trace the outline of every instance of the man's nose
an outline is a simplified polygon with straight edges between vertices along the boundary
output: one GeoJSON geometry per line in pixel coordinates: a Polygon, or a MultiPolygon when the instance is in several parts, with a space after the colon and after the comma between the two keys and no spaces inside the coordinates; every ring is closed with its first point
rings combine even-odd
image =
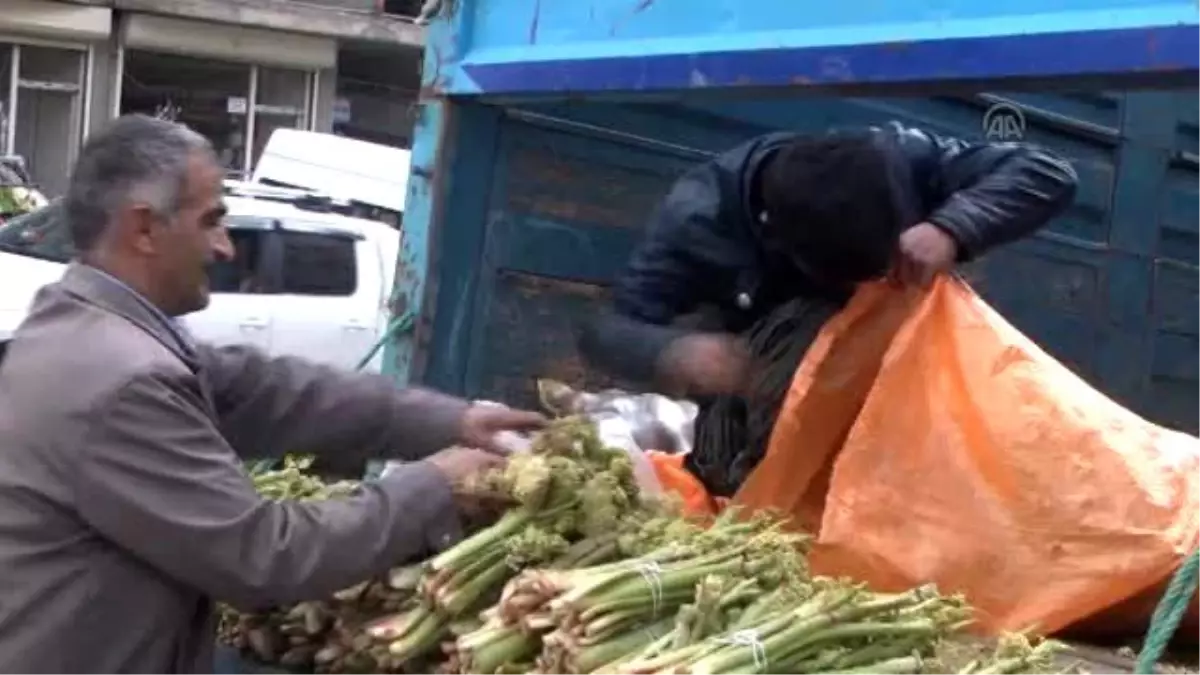
{"type": "Polygon", "coordinates": [[[227,229],[223,227],[214,230],[212,246],[214,255],[218,260],[225,261],[231,261],[235,256],[236,251],[235,246],[230,237],[227,229]]]}

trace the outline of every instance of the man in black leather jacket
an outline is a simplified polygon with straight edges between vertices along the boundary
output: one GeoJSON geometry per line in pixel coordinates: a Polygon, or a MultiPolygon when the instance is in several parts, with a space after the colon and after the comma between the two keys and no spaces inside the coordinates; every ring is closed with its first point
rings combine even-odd
{"type": "Polygon", "coordinates": [[[1019,143],[970,143],[891,123],[884,127],[810,135],[775,133],[756,138],[690,170],[672,187],[616,285],[612,311],[586,326],[579,346],[592,363],[625,379],[642,382],[671,395],[698,397],[738,393],[745,382],[748,359],[738,336],[781,304],[801,296],[844,303],[858,283],[887,275],[898,284],[927,285],[933,277],[994,247],[1031,234],[1067,208],[1074,197],[1077,177],[1068,162],[1043,149],[1019,143]],[[706,332],[671,325],[701,307],[715,309],[714,325],[706,332]]]}

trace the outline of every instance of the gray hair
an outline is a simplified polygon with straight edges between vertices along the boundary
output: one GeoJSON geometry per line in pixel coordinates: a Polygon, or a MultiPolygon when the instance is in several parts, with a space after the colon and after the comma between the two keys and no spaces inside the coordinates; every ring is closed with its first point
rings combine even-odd
{"type": "Polygon", "coordinates": [[[124,115],[87,140],[76,162],[64,201],[65,214],[76,249],[81,252],[91,250],[122,207],[133,201],[146,203],[159,214],[169,218],[178,211],[187,179],[189,160],[194,152],[212,152],[212,146],[207,139],[184,125],[143,115],[124,115]]]}

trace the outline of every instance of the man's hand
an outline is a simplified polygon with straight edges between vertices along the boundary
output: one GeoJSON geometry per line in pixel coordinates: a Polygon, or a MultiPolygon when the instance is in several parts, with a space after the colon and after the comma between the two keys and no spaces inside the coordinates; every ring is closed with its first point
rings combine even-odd
{"type": "Polygon", "coordinates": [[[465,446],[487,451],[499,455],[508,454],[508,450],[500,443],[497,436],[500,432],[529,433],[542,429],[547,423],[546,418],[539,413],[512,409],[502,405],[477,403],[468,408],[461,419],[460,443],[465,446]]]}
{"type": "Polygon", "coordinates": [[[914,286],[925,288],[929,286],[937,275],[952,270],[958,255],[958,245],[954,238],[938,226],[927,222],[918,224],[902,233],[899,240],[897,255],[889,274],[889,280],[896,286],[914,286]]]}
{"type": "Polygon", "coordinates": [[[472,478],[487,470],[501,466],[505,460],[500,455],[483,450],[461,447],[452,447],[441,451],[423,460],[439,471],[450,485],[454,493],[456,503],[461,513],[468,518],[476,518],[500,505],[487,503],[486,495],[477,494],[468,488],[472,478]]]}
{"type": "Polygon", "coordinates": [[[658,367],[661,378],[669,391],[676,395],[706,395],[739,393],[743,390],[749,368],[749,355],[743,343],[732,336],[721,334],[693,334],[676,339],[668,345],[660,357],[658,367]]]}
{"type": "Polygon", "coordinates": [[[448,481],[455,485],[460,485],[473,476],[485,470],[502,465],[505,461],[503,457],[487,451],[463,447],[450,447],[424,459],[439,470],[448,481]]]}

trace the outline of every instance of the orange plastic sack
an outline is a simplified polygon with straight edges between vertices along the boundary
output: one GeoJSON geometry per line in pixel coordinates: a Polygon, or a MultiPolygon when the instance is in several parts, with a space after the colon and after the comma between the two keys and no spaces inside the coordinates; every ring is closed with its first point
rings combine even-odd
{"type": "Polygon", "coordinates": [[[828,322],[798,368],[764,457],[733,501],[750,508],[780,508],[817,537],[812,562],[816,573],[851,576],[886,591],[933,581],[945,592],[963,592],[979,611],[979,627],[986,632],[1037,628],[1050,633],[1105,614],[1133,630],[1145,626],[1154,595],[1198,542],[1200,439],[1153,425],[1100,394],[1022,335],[960,281],[945,278],[926,294],[896,291],[881,284],[862,288],[844,311],[828,322]],[[1141,612],[1141,616],[1110,616],[1114,612],[1141,612]]]}
{"type": "Polygon", "coordinates": [[[649,450],[646,455],[654,469],[655,475],[664,491],[678,495],[682,501],[683,512],[687,515],[702,518],[716,516],[724,506],[724,499],[711,497],[702,482],[684,466],[684,456],[649,450]]]}

